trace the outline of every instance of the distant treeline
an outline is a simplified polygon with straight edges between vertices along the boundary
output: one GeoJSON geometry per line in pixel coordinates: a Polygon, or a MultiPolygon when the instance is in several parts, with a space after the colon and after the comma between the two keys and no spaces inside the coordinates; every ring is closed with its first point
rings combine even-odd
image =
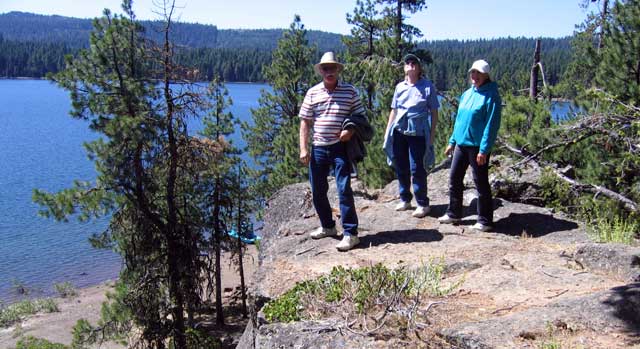
{"type": "MultiPolygon", "coordinates": [[[[16,12],[0,14],[0,77],[44,77],[47,73],[60,71],[64,66],[64,54],[76,54],[79,49],[87,47],[92,20],[57,16],[47,16],[16,12]]],[[[234,30],[219,30],[216,26],[185,23],[176,23],[171,35],[179,50],[178,63],[196,69],[199,78],[208,80],[217,74],[227,81],[263,81],[262,67],[271,63],[271,55],[283,33],[284,29],[234,30]]],[[[504,38],[500,39],[465,41],[451,40],[419,42],[418,47],[430,51],[434,63],[426,67],[427,75],[435,81],[439,90],[447,90],[466,85],[467,68],[474,59],[485,58],[491,63],[494,78],[500,81],[501,87],[513,90],[526,88],[536,39],[526,38],[504,38]]],[[[554,85],[559,82],[571,56],[570,37],[542,40],[542,60],[547,84],[554,85]]],[[[326,50],[342,51],[341,35],[317,31],[308,31],[309,42],[317,45],[320,53],[326,50]]],[[[143,21],[147,34],[152,40],[160,40],[159,22],[143,21]]]]}
{"type": "MultiPolygon", "coordinates": [[[[468,85],[467,78],[467,71],[473,60],[484,59],[491,63],[492,77],[500,82],[500,86],[513,90],[528,88],[529,75],[533,62],[533,55],[536,40],[529,38],[499,38],[501,39],[461,41],[456,40],[426,41],[419,43],[418,47],[430,51],[434,63],[426,67],[427,74],[436,84],[438,90],[448,90],[452,88],[468,85]]],[[[546,82],[550,85],[554,85],[559,82],[571,58],[571,37],[556,39],[545,38],[541,40],[541,60],[543,65],[546,82]]]]}
{"type": "MultiPolygon", "coordinates": [[[[179,64],[193,68],[198,71],[196,78],[210,81],[216,74],[226,81],[248,81],[252,82],[263,81],[262,72],[262,66],[270,63],[271,59],[270,51],[254,49],[185,48],[181,48],[176,56],[179,64]]],[[[11,78],[22,77],[43,78],[48,73],[54,73],[64,69],[64,56],[68,54],[76,54],[81,48],[72,48],[63,43],[25,42],[17,42],[4,39],[0,35],[0,77],[11,78]]]]}
{"type": "MultiPolygon", "coordinates": [[[[75,48],[84,48],[89,46],[89,34],[92,29],[92,20],[58,16],[50,16],[19,12],[11,12],[0,15],[0,32],[6,40],[25,42],[62,43],[75,48]]],[[[219,29],[214,25],[175,22],[170,33],[171,39],[176,45],[194,48],[213,48],[254,49],[270,51],[276,48],[277,42],[282,36],[284,29],[219,29]]],[[[316,44],[321,51],[331,50],[340,51],[344,47],[339,34],[310,30],[307,36],[311,44],[316,44]]],[[[147,36],[152,40],[159,42],[163,41],[162,21],[141,21],[147,36]]]]}

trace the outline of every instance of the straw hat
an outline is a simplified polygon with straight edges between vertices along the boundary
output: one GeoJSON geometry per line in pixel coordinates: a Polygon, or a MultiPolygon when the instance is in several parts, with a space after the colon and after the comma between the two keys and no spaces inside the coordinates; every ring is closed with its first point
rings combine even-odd
{"type": "Polygon", "coordinates": [[[314,66],[314,70],[319,74],[321,75],[321,70],[320,68],[324,65],[329,65],[329,64],[338,66],[337,67],[337,72],[339,73],[343,70],[344,66],[335,59],[335,56],[333,52],[329,51],[329,52],[324,53],[319,63],[318,63],[314,66]]]}

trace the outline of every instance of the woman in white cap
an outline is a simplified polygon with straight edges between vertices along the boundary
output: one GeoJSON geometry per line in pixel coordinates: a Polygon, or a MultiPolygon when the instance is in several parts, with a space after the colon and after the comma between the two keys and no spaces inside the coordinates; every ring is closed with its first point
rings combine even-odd
{"type": "Polygon", "coordinates": [[[403,59],[404,65],[405,79],[396,85],[387,126],[384,147],[389,165],[394,166],[398,180],[400,201],[395,208],[398,212],[410,209],[413,196],[411,192],[412,183],[417,206],[412,215],[418,218],[426,216],[430,210],[429,201],[427,193],[427,169],[433,165],[435,158],[433,147],[434,134],[438,117],[439,104],[436,89],[432,82],[423,77],[420,58],[412,54],[407,54],[403,59]]]}
{"type": "Polygon", "coordinates": [[[441,223],[459,223],[462,217],[463,179],[468,166],[472,167],[473,178],[478,192],[477,209],[477,223],[471,228],[481,231],[489,231],[493,229],[493,207],[488,175],[490,153],[495,142],[500,125],[501,117],[501,101],[497,84],[490,79],[490,65],[484,60],[476,60],[469,70],[472,86],[462,94],[460,101],[452,135],[444,154],[448,156],[453,155],[450,172],[449,184],[450,200],[446,214],[438,219],[441,223]]]}

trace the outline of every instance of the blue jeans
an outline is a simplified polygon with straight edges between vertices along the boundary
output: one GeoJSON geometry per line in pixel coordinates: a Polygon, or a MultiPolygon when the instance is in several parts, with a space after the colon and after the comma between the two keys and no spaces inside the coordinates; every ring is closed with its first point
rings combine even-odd
{"type": "Polygon", "coordinates": [[[478,222],[485,225],[493,225],[493,207],[491,190],[488,178],[488,174],[490,154],[487,154],[487,162],[480,167],[475,160],[479,151],[479,147],[463,146],[456,146],[454,151],[451,165],[449,182],[450,202],[446,214],[453,218],[462,218],[463,191],[464,187],[463,180],[467,169],[470,165],[472,169],[473,179],[478,193],[477,208],[478,222]]]}
{"type": "Polygon", "coordinates": [[[313,203],[321,222],[322,227],[327,228],[333,228],[336,224],[333,218],[330,203],[327,196],[328,188],[328,182],[327,178],[333,166],[333,168],[338,192],[343,232],[346,236],[350,235],[357,236],[358,219],[355,207],[353,194],[350,183],[351,166],[345,148],[345,143],[339,142],[335,144],[327,146],[313,146],[309,167],[310,169],[310,179],[313,198],[313,203]]]}
{"type": "Polygon", "coordinates": [[[427,194],[427,175],[423,161],[426,150],[426,138],[423,136],[407,136],[395,129],[393,137],[393,151],[395,163],[395,169],[399,184],[399,192],[401,200],[405,202],[410,202],[413,196],[410,189],[413,181],[413,191],[415,195],[417,204],[424,207],[429,207],[429,200],[427,194]]]}

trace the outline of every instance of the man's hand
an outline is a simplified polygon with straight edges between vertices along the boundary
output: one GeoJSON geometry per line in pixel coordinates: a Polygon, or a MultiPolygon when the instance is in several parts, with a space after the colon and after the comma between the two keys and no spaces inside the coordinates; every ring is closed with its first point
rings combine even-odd
{"type": "Polygon", "coordinates": [[[339,138],[341,142],[347,142],[350,140],[353,135],[354,131],[350,129],[346,129],[348,130],[342,130],[340,134],[339,138]]]}
{"type": "Polygon", "coordinates": [[[485,154],[479,153],[478,152],[476,160],[478,165],[481,166],[485,164],[486,164],[487,160],[487,156],[485,154]]]}
{"type": "Polygon", "coordinates": [[[310,155],[308,151],[309,150],[304,149],[300,151],[300,158],[299,156],[300,161],[304,166],[308,166],[310,161],[310,155]]]}
{"type": "Polygon", "coordinates": [[[445,156],[449,157],[450,156],[451,156],[455,147],[454,145],[448,145],[444,152],[445,156]]]}

